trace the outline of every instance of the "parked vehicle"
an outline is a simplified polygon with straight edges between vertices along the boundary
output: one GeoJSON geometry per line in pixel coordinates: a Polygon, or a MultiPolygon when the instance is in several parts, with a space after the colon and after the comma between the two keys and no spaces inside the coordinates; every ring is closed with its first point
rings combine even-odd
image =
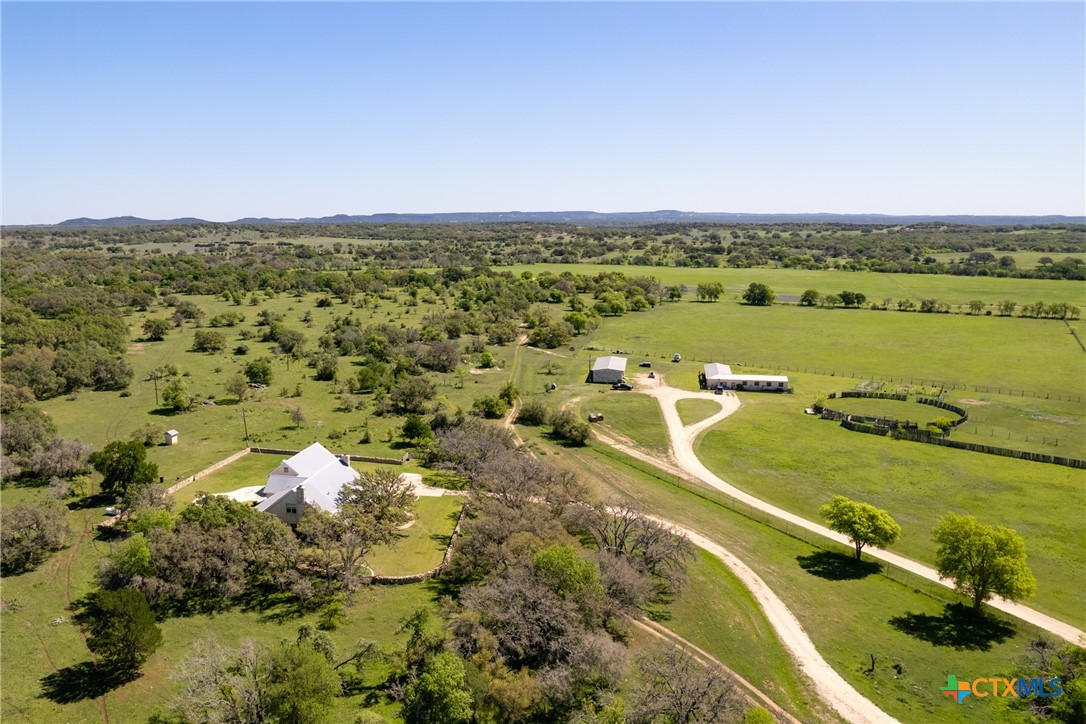
{"type": "Polygon", "coordinates": [[[672,362],[676,362],[674,363],[680,362],[682,358],[680,354],[677,353],[673,355],[672,362]]]}
{"type": "Polygon", "coordinates": [[[654,372],[650,372],[648,376],[649,379],[655,379],[655,374],[654,372]]]}
{"type": "Polygon", "coordinates": [[[634,388],[630,384],[624,382],[620,383],[616,383],[612,385],[612,390],[619,390],[630,391],[634,388]]]}
{"type": "Polygon", "coordinates": [[[652,367],[652,363],[648,361],[644,361],[639,364],[639,367],[644,368],[650,368],[652,367]]]}
{"type": "Polygon", "coordinates": [[[111,506],[105,508],[105,514],[111,516],[119,514],[120,512],[119,508],[111,506]]]}

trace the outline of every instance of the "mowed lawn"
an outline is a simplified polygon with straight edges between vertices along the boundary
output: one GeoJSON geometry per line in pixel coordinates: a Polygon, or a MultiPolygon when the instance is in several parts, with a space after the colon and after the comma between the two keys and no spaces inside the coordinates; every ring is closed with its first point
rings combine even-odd
{"type": "Polygon", "coordinates": [[[677,401],[676,408],[682,423],[687,426],[705,419],[721,411],[721,403],[714,400],[698,399],[685,399],[677,401]]]}
{"type": "Polygon", "coordinates": [[[901,525],[904,533],[892,549],[930,563],[936,550],[929,533],[941,516],[949,512],[973,514],[985,523],[1011,526],[1025,538],[1030,565],[1038,579],[1037,595],[1029,604],[1081,627],[1086,623],[1081,584],[1086,575],[1086,471],[1050,464],[1038,463],[851,432],[834,423],[802,414],[802,405],[792,396],[741,394],[742,408],[699,438],[695,448],[700,459],[720,477],[760,498],[812,520],[818,520],[818,507],[835,495],[843,495],[887,509],[901,525]]]}

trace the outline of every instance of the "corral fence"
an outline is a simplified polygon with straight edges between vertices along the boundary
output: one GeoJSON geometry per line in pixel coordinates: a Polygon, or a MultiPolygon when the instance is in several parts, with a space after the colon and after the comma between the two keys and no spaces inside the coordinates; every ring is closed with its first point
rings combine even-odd
{"type": "Polygon", "coordinates": [[[971,451],[1003,456],[1030,461],[1054,464],[1081,469],[1086,469],[1086,460],[1018,450],[989,445],[952,440],[929,433],[925,430],[916,430],[898,429],[893,432],[893,438],[922,442],[971,451]]]}

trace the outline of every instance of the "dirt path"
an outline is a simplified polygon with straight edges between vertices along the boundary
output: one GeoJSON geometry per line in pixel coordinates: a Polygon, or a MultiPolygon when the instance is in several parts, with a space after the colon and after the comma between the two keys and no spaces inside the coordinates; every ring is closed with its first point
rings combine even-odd
{"type": "MultiPolygon", "coordinates": [[[[638,391],[656,398],[660,405],[670,438],[671,455],[676,465],[688,475],[748,505],[794,525],[846,545],[851,545],[846,537],[825,527],[770,504],[729,484],[705,467],[694,453],[693,444],[699,434],[739,409],[739,399],[733,392],[720,395],[704,392],[689,392],[668,386],[661,375],[654,380],[638,379],[638,391]],[[722,403],[721,411],[703,420],[688,426],[683,425],[676,408],[679,399],[716,399],[722,403]]],[[[996,597],[989,601],[989,605],[1071,642],[1082,645],[1086,640],[1086,632],[1066,623],[1021,604],[996,597]]],[[[941,578],[935,570],[919,562],[891,552],[869,548],[868,553],[873,557],[891,564],[927,580],[953,589],[952,581],[941,578]]],[[[662,467],[659,461],[640,451],[635,455],[628,446],[616,446],[629,454],[662,467]]],[[[600,436],[601,441],[612,443],[604,437],[600,436]]]]}
{"type": "Polygon", "coordinates": [[[793,656],[802,672],[808,677],[823,700],[849,722],[866,723],[896,721],[848,684],[822,657],[796,618],[787,607],[755,572],[735,556],[718,544],[694,531],[654,516],[648,517],[687,537],[691,542],[709,552],[723,562],[743,583],[752,593],[782,643],[793,656]]]}
{"type": "MultiPolygon", "coordinates": [[[[72,607],[71,592],[71,570],[72,562],[83,540],[92,534],[86,517],[84,517],[82,533],[71,548],[66,565],[65,600],[71,618],[75,624],[80,635],[86,644],[87,636],[72,607]]],[[[106,695],[102,694],[99,698],[104,723],[109,724],[108,709],[106,695]]],[[[95,652],[91,651],[92,662],[97,671],[99,668],[98,658],[95,652]]]]}
{"type": "MultiPolygon", "coordinates": [[[[751,591],[767,619],[784,645],[796,660],[801,671],[806,675],[821,698],[846,720],[860,724],[895,721],[845,682],[820,655],[798,622],[785,605],[752,570],[720,545],[693,531],[661,518],[649,517],[685,536],[693,543],[719,558],[751,591]]],[[[722,411],[691,426],[700,431],[738,409],[738,399],[732,403],[722,402],[722,411]]],[[[760,697],[765,695],[701,649],[694,648],[702,655],[728,671],[760,697]]],[[[661,461],[638,450],[638,455],[651,464],[661,467],[661,461]]],[[[769,709],[773,711],[783,711],[774,703],[769,709]]],[[[616,445],[632,455],[633,450],[620,445],[616,445]]],[[[616,444],[598,433],[598,437],[611,444],[616,444]]],[[[513,430],[511,418],[504,423],[513,430]]],[[[524,444],[513,429],[517,443],[524,444]]],[[[571,405],[579,398],[566,402],[571,405]]],[[[676,469],[679,475],[683,470],[676,469]]]]}

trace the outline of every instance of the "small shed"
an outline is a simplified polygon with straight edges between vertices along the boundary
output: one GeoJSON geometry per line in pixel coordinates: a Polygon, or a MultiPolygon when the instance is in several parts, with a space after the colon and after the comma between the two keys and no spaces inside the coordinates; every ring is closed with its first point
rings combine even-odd
{"type": "Polygon", "coordinates": [[[179,433],[176,429],[171,429],[165,432],[164,441],[164,445],[174,445],[178,444],[179,440],[179,433]]]}
{"type": "Polygon", "coordinates": [[[623,381],[627,362],[627,358],[615,356],[604,356],[596,359],[592,366],[589,381],[595,383],[614,384],[623,381]]]}

